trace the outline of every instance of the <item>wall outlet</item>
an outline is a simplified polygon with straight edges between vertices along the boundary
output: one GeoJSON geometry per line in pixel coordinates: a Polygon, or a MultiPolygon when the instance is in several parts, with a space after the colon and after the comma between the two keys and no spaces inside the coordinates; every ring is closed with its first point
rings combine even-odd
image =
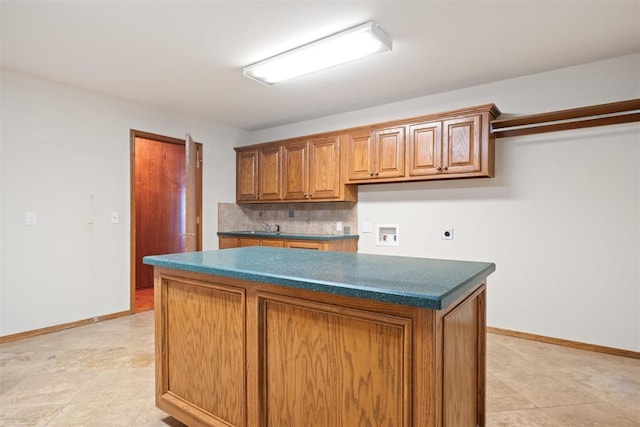
{"type": "Polygon", "coordinates": [[[362,232],[365,233],[371,233],[372,231],[372,224],[369,222],[363,222],[361,228],[362,232]]]}
{"type": "Polygon", "coordinates": [[[37,225],[37,216],[36,212],[27,212],[26,215],[26,225],[33,226],[37,225]]]}
{"type": "Polygon", "coordinates": [[[341,221],[337,221],[336,224],[336,231],[342,231],[343,229],[343,223],[341,221]]]}
{"type": "Polygon", "coordinates": [[[118,224],[119,222],[119,216],[118,212],[111,212],[110,216],[110,220],[112,224],[118,224]]]}
{"type": "Polygon", "coordinates": [[[446,240],[453,240],[454,238],[454,229],[451,227],[443,227],[441,230],[441,239],[446,240]]]}

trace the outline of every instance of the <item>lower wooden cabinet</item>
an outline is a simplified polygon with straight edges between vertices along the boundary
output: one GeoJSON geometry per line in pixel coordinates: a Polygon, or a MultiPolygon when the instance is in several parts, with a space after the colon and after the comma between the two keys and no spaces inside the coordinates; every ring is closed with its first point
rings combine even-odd
{"type": "Polygon", "coordinates": [[[156,405],[188,426],[280,427],[285,426],[345,427],[358,426],[394,426],[398,427],[485,426],[485,284],[480,285],[443,310],[433,310],[183,271],[155,268],[156,314],[156,405]]]}
{"type": "Polygon", "coordinates": [[[315,240],[285,239],[276,237],[272,238],[256,237],[219,236],[219,249],[253,246],[262,246],[286,248],[346,252],[357,253],[357,238],[350,238],[327,240],[315,240]]]}

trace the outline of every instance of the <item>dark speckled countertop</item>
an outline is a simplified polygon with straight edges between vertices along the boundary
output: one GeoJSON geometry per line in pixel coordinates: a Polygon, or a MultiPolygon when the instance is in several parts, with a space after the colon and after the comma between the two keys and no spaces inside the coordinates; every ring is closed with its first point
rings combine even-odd
{"type": "Polygon", "coordinates": [[[482,281],[495,270],[495,264],[491,263],[404,257],[273,248],[256,246],[250,247],[144,257],[143,263],[166,268],[195,272],[348,296],[433,309],[443,309],[482,281]]]}
{"type": "Polygon", "coordinates": [[[288,232],[273,232],[251,231],[230,231],[228,232],[218,232],[217,236],[244,237],[274,238],[281,239],[310,240],[332,240],[353,239],[357,239],[360,237],[356,234],[334,234],[336,235],[318,234],[292,233],[288,232]]]}

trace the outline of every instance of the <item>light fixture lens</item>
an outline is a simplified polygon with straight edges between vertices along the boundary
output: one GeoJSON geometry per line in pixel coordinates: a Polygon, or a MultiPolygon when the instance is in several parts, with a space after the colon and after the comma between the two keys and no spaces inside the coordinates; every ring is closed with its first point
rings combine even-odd
{"type": "Polygon", "coordinates": [[[372,20],[366,23],[302,46],[243,68],[243,75],[263,83],[270,85],[289,79],[332,67],[341,64],[375,53],[390,50],[392,46],[391,40],[386,35],[372,20]]]}

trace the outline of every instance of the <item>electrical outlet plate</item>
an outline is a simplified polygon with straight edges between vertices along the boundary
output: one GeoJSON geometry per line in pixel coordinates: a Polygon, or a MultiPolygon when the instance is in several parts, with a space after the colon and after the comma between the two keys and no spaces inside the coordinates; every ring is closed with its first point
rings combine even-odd
{"type": "Polygon", "coordinates": [[[454,229],[451,227],[443,227],[441,230],[441,239],[446,240],[453,240],[454,238],[454,229]]]}

